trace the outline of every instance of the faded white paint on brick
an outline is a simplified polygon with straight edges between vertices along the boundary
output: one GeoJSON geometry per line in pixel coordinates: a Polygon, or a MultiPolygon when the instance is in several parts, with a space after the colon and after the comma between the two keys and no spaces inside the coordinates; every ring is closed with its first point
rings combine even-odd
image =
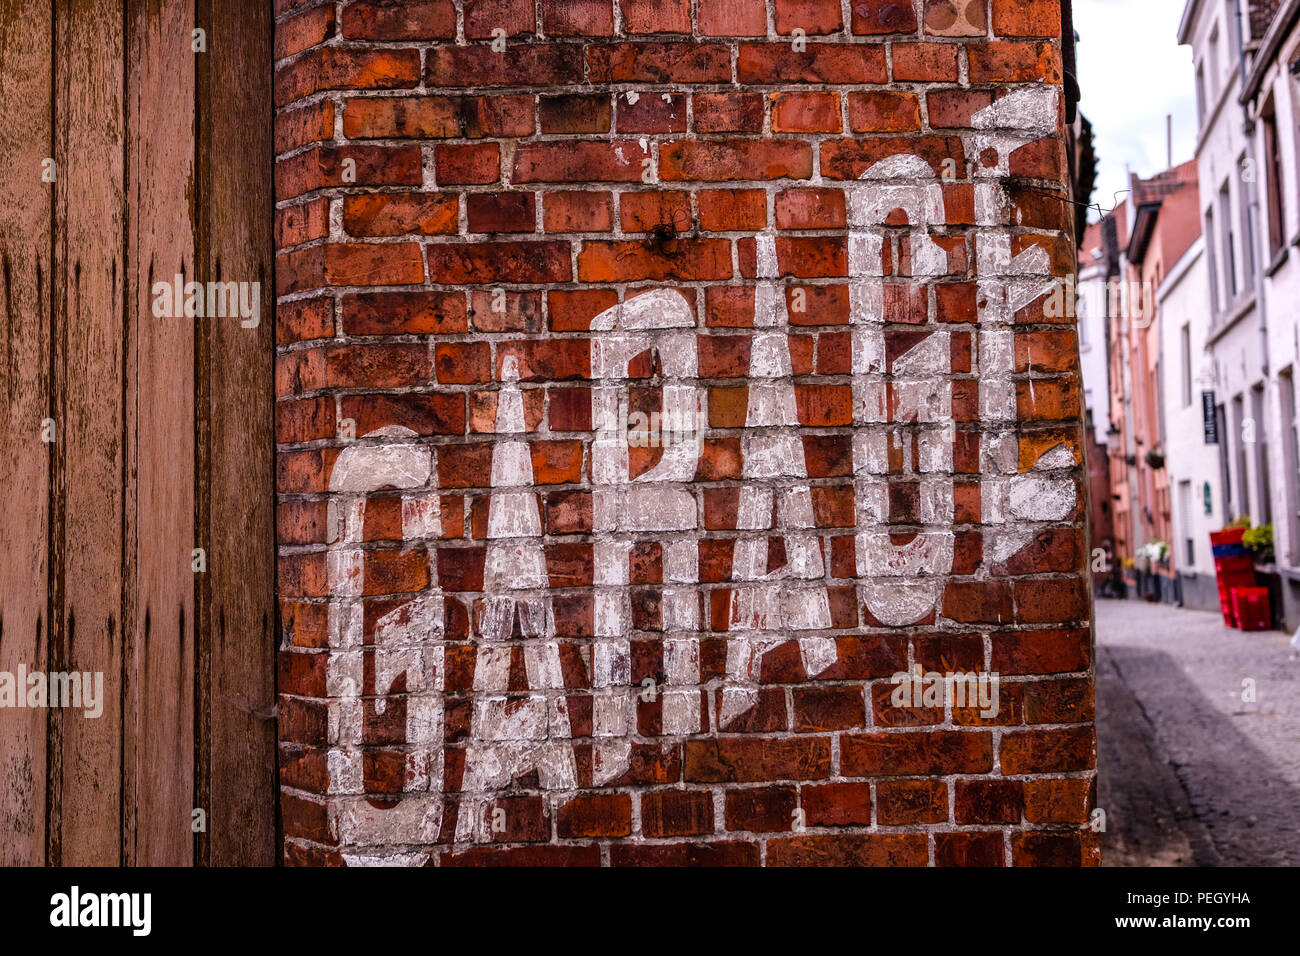
{"type": "MultiPolygon", "coordinates": [[[[593,784],[616,781],[629,767],[639,685],[632,685],[629,559],[635,543],[655,539],[663,546],[663,739],[727,727],[756,704],[763,655],[796,639],[806,673],[814,678],[836,662],[825,558],[814,515],[795,398],[786,309],[772,233],[758,235],[756,299],[726,658],[716,725],[702,703],[713,688],[701,683],[698,541],[702,525],[693,481],[701,452],[699,429],[676,428],[656,465],[633,479],[628,442],[629,362],[649,350],[658,356],[665,422],[707,422],[706,390],[698,384],[697,321],[681,293],[666,289],[635,296],[597,316],[591,327],[594,637],[585,658],[592,696],[593,784]],[[786,561],[768,572],[772,537],[783,539],[786,561]]],[[[860,602],[887,626],[905,626],[925,619],[939,603],[955,560],[952,333],[931,323],[925,336],[891,361],[887,359],[883,251],[888,216],[898,208],[907,215],[913,284],[947,274],[949,256],[930,234],[947,223],[942,183],[926,160],[895,155],[847,186],[856,520],[855,550],[860,602]],[[918,483],[920,531],[905,545],[889,537],[889,484],[902,479],[918,483]],[[891,467],[891,450],[902,457],[902,472],[891,467]]],[[[404,428],[376,430],[340,455],[331,480],[330,612],[331,782],[333,821],[349,864],[419,864],[424,855],[387,849],[434,842],[441,836],[443,809],[443,596],[436,582],[426,594],[380,619],[375,630],[374,713],[384,714],[390,689],[404,676],[408,756],[403,798],[377,809],[362,797],[363,650],[360,596],[363,589],[362,527],[366,494],[385,487],[403,491],[403,532],[409,544],[429,544],[441,532],[433,451],[404,428]]],[[[477,651],[472,715],[455,842],[490,841],[492,805],[518,775],[536,770],[541,787],[563,800],[580,786],[555,625],[517,368],[507,357],[497,404],[484,591],[470,613],[477,651]],[[528,692],[507,695],[513,635],[521,634],[528,692]]],[[[1048,256],[1035,246],[1013,257],[1011,203],[1001,185],[1013,149],[1056,131],[1058,91],[1048,88],[1012,93],[977,115],[965,146],[974,173],[980,313],[972,357],[978,376],[985,560],[1004,561],[1032,541],[1043,523],[1065,519],[1077,505],[1072,453],[1064,445],[1047,451],[1028,474],[1021,474],[1016,424],[1013,316],[1050,288],[1048,256]]]]}

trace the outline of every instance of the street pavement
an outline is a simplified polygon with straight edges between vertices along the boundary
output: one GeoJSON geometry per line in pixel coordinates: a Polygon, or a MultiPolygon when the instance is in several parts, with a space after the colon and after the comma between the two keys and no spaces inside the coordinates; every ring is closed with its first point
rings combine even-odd
{"type": "Polygon", "coordinates": [[[1291,646],[1290,636],[1279,632],[1245,633],[1225,627],[1219,615],[1136,601],[1096,601],[1097,661],[1098,806],[1104,810],[1103,866],[1173,866],[1300,865],[1300,653],[1291,646]],[[1254,700],[1242,699],[1248,688],[1253,681],[1254,700]]]}

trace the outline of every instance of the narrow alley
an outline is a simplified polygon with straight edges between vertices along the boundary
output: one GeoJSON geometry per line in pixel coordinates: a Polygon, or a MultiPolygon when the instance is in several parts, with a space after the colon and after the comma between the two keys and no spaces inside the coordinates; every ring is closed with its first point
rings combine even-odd
{"type": "Polygon", "coordinates": [[[1244,633],[1224,627],[1218,615],[1135,601],[1097,600],[1096,605],[1097,649],[1097,728],[1099,743],[1098,806],[1106,811],[1102,862],[1107,866],[1294,865],[1300,862],[1300,748],[1300,654],[1291,646],[1289,636],[1279,632],[1244,633]]]}

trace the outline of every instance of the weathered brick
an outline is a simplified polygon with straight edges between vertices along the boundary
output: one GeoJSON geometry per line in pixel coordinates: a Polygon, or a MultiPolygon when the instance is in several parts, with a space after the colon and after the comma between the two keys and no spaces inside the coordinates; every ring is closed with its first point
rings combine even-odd
{"type": "Polygon", "coordinates": [[[687,34],[691,33],[691,0],[619,0],[624,26],[628,33],[637,34],[674,33],[687,34]]]}
{"type": "Polygon", "coordinates": [[[848,95],[850,129],[855,132],[905,132],[921,129],[920,102],[915,94],[903,92],[855,92],[848,95]]]}
{"type": "Polygon", "coordinates": [[[435,293],[410,291],[368,293],[349,295],[343,298],[342,319],[344,333],[351,335],[435,334],[463,333],[468,330],[464,293],[435,293]]]}
{"type": "Polygon", "coordinates": [[[600,837],[605,838],[627,836],[631,831],[631,798],[626,794],[615,793],[607,794],[592,793],[579,795],[562,806],[557,813],[557,831],[562,838],[589,837],[600,837]]]}
{"type": "Polygon", "coordinates": [[[427,250],[430,275],[438,283],[474,285],[497,281],[506,282],[566,282],[572,277],[568,242],[528,241],[431,244],[427,250]]]}
{"type": "Polygon", "coordinates": [[[454,194],[402,193],[398,194],[373,194],[345,197],[343,203],[343,227],[349,235],[363,237],[415,235],[448,235],[457,233],[459,202],[454,194]]]}
{"type": "Polygon", "coordinates": [[[925,866],[928,860],[927,837],[923,834],[887,833],[860,834],[813,835],[771,839],[768,844],[768,866],[925,866]]]}
{"type": "Polygon", "coordinates": [[[516,149],[512,178],[515,183],[553,182],[591,183],[596,182],[641,182],[644,168],[642,164],[649,156],[644,147],[636,141],[614,142],[575,142],[526,144],[516,149]]]}
{"type": "Polygon", "coordinates": [[[1043,81],[1058,84],[1062,82],[1062,68],[1059,49],[1051,43],[1013,42],[1007,41],[973,45],[968,48],[970,81],[974,83],[1043,81]]]}
{"type": "Polygon", "coordinates": [[[415,147],[346,146],[342,147],[325,146],[311,149],[279,163],[277,182],[277,200],[287,200],[321,188],[347,186],[405,186],[420,185],[422,180],[420,150],[415,147]]]}
{"type": "Polygon", "coordinates": [[[584,77],[582,49],[575,44],[557,43],[543,45],[523,44],[514,46],[506,54],[494,52],[490,46],[438,46],[430,50],[425,62],[425,82],[430,86],[452,88],[490,86],[545,87],[580,83],[584,77]]]}
{"type": "Polygon", "coordinates": [[[1056,38],[1061,28],[1060,0],[992,0],[992,16],[994,33],[1002,37],[1022,36],[1056,38]]]}
{"type": "Polygon", "coordinates": [[[1007,774],[1045,773],[1079,771],[1093,769],[1096,761],[1095,737],[1090,726],[1057,730],[1030,730],[1008,733],[1001,740],[1000,754],[1002,773],[1007,774]]]}
{"type": "Polygon", "coordinates": [[[537,27],[535,4],[526,0],[470,0],[463,5],[466,37],[473,39],[483,39],[493,37],[494,31],[501,30],[508,37],[534,32],[537,27]]]}
{"type": "Polygon", "coordinates": [[[452,0],[355,0],[344,9],[343,22],[343,36],[349,39],[392,41],[450,39],[456,36],[456,14],[452,0]]]}
{"type": "Polygon", "coordinates": [[[947,822],[949,818],[947,783],[936,780],[883,780],[877,786],[877,816],[880,823],[886,825],[930,824],[947,822]]]}
{"type": "Polygon", "coordinates": [[[497,182],[500,177],[500,147],[495,143],[476,145],[439,145],[434,152],[438,180],[441,185],[483,185],[497,182]]]}
{"type": "Polygon", "coordinates": [[[737,60],[737,80],[745,85],[781,85],[791,83],[885,83],[888,79],[884,48],[876,45],[847,45],[824,42],[807,43],[803,52],[796,52],[790,44],[741,44],[737,60]]]}
{"type": "Polygon", "coordinates": [[[296,109],[282,110],[276,113],[274,127],[274,149],[278,155],[306,144],[332,139],[334,134],[334,104],[332,100],[321,100],[296,109]]]}
{"type": "Polygon", "coordinates": [[[409,89],[418,86],[420,57],[416,49],[355,50],[339,47],[321,47],[317,46],[275,72],[274,99],[277,108],[323,90],[409,89]]]}
{"type": "Polygon", "coordinates": [[[841,738],[841,772],[847,776],[936,775],[989,772],[992,768],[992,738],[987,732],[933,731],[924,733],[908,732],[846,735],[841,738]]]}
{"type": "Polygon", "coordinates": [[[914,4],[895,0],[855,0],[850,5],[852,15],[851,22],[851,31],[856,34],[877,35],[914,33],[918,28],[914,4]]]}
{"type": "Polygon", "coordinates": [[[610,96],[603,94],[566,94],[557,96],[542,96],[539,100],[539,117],[542,134],[562,134],[607,133],[611,128],[611,107],[610,96]]]}
{"type": "Polygon", "coordinates": [[[545,231],[558,233],[611,232],[613,227],[613,205],[610,193],[576,190],[548,191],[543,202],[543,218],[545,231]]]}
{"type": "Polygon", "coordinates": [[[760,93],[699,93],[692,97],[695,131],[704,133],[747,132],[756,133],[762,130],[764,119],[764,99],[760,93]]]}
{"type": "Polygon", "coordinates": [[[797,132],[802,133],[841,132],[843,128],[839,94],[834,92],[772,93],[772,132],[797,132]]]}
{"type": "Polygon", "coordinates": [[[820,35],[836,33],[843,29],[843,22],[840,3],[836,0],[774,0],[773,11],[776,32],[780,34],[790,34],[797,29],[803,30],[805,35],[820,35]]]}
{"type": "Polygon", "coordinates": [[[996,867],[1005,865],[1004,835],[999,832],[957,832],[935,834],[935,865],[941,866],[996,867]]]}
{"type": "Polygon", "coordinates": [[[711,740],[687,740],[684,753],[686,781],[695,782],[751,782],[761,780],[799,780],[824,779],[830,772],[830,743],[823,738],[778,739],[772,740],[725,737],[711,740]]]}
{"type": "Polygon", "coordinates": [[[710,232],[759,231],[765,227],[767,218],[766,205],[766,194],[760,190],[701,190],[696,195],[699,211],[699,226],[710,232]]]}
{"type": "Polygon", "coordinates": [[[648,793],[641,800],[642,831],[647,837],[658,838],[687,836],[714,832],[713,802],[712,793],[706,790],[688,791],[671,790],[648,793]]]}
{"type": "MultiPolygon", "coordinates": [[[[1004,529],[984,472],[994,457],[1027,473],[1054,449],[1067,463],[1049,474],[1084,490],[1077,333],[1038,300],[1017,311],[1007,367],[979,345],[980,310],[1013,278],[974,256],[990,234],[1018,253],[1040,249],[1056,277],[1075,269],[1062,124],[1017,146],[976,145],[973,117],[1017,84],[1061,89],[1057,0],[769,0],[431,0],[276,5],[277,294],[275,371],[281,656],[281,784],[289,790],[286,861],[340,866],[356,857],[332,827],[341,809],[413,800],[404,673],[380,711],[381,641],[417,610],[442,609],[444,746],[442,832],[381,835],[379,852],[424,852],[435,865],[1086,865],[1097,861],[1097,838],[1083,830],[1095,776],[1092,650],[1082,507],[1033,531],[1009,557],[992,546],[1004,529]],[[512,650],[496,687],[483,656],[508,548],[501,524],[533,518],[563,699],[547,688],[546,771],[521,752],[507,791],[478,794],[485,697],[505,697],[508,719],[524,722],[538,661],[512,650]],[[755,576],[785,585],[797,535],[779,522],[806,510],[822,565],[806,585],[825,646],[794,640],[755,644],[742,681],[735,674],[755,576]],[[357,602],[364,704],[356,762],[363,793],[339,792],[332,746],[340,669],[338,576],[353,561],[333,550],[344,517],[361,545],[357,602]],[[894,704],[894,676],[914,662],[926,671],[1000,672],[999,708],[894,704]],[[692,389],[709,428],[696,443],[623,447],[602,434],[611,398],[650,421],[692,389]],[[900,559],[919,526],[943,541],[900,607],[882,601],[901,581],[873,522],[881,522],[900,559]],[[907,420],[924,384],[955,420],[950,466],[926,444],[938,424],[907,420]],[[862,415],[889,420],[881,474],[862,482],[862,415]],[[989,446],[989,382],[1015,382],[1014,421],[996,420],[1009,445],[989,446]],[[1004,192],[1005,224],[976,223],[976,179],[1004,192]],[[885,319],[879,369],[861,362],[863,308],[885,319]],[[756,420],[778,415],[793,433],[776,460],[766,461],[756,420]],[[858,182],[886,168],[899,208],[871,209],[858,182]],[[505,810],[504,825],[465,843],[466,815],[505,810]],[[520,469],[532,485],[503,513],[501,479],[520,469]],[[864,264],[849,231],[876,233],[880,261],[864,264]],[[926,489],[952,478],[951,526],[926,489]],[[623,639],[630,665],[612,664],[614,713],[601,685],[623,639]],[[935,270],[921,269],[920,229],[940,251],[935,270]],[[683,729],[685,700],[700,707],[699,727],[683,729]],[[631,738],[608,737],[609,720],[622,715],[631,738]],[[796,503],[762,494],[804,484],[796,503]],[[370,474],[381,486],[343,506],[370,474]],[[611,309],[621,332],[591,329],[611,309]],[[886,375],[877,393],[848,379],[886,375]],[[943,222],[910,221],[942,207],[943,222]],[[612,531],[625,552],[598,543],[612,531]]],[[[526,615],[506,624],[525,638],[526,615]]]]}
{"type": "Polygon", "coordinates": [[[326,5],[300,11],[276,24],[274,48],[274,57],[278,60],[294,55],[324,42],[334,35],[335,27],[335,7],[326,5]]]}
{"type": "Polygon", "coordinates": [[[631,43],[590,46],[587,53],[588,78],[591,83],[718,83],[731,81],[731,53],[729,47],[719,43],[703,44],[667,42],[631,43]]]}
{"type": "Polygon", "coordinates": [[[800,794],[801,806],[804,812],[804,821],[807,826],[869,826],[872,822],[872,808],[871,789],[868,784],[848,783],[833,783],[803,787],[800,794]]]}
{"type": "Polygon", "coordinates": [[[621,134],[660,134],[685,132],[687,123],[686,95],[666,92],[657,94],[625,94],[616,98],[617,112],[616,131],[621,134]]]}
{"type": "Polygon", "coordinates": [[[761,36],[767,33],[767,14],[764,0],[727,0],[727,3],[704,3],[699,5],[698,14],[699,29],[705,36],[761,36]]]}
{"type": "Polygon", "coordinates": [[[680,240],[675,242],[676,250],[664,250],[654,241],[591,241],[585,242],[579,257],[579,282],[600,282],[658,280],[703,281],[725,279],[731,277],[730,245],[724,240],[680,240]]]}
{"type": "Polygon", "coordinates": [[[534,132],[533,96],[483,96],[355,97],[347,100],[343,117],[343,134],[352,139],[380,138],[448,139],[527,136],[534,132]]]}
{"type": "Polygon", "coordinates": [[[468,230],[472,233],[531,233],[536,231],[536,196],[530,192],[501,192],[497,193],[472,193],[466,196],[468,230]]]}
{"type": "Polygon", "coordinates": [[[663,144],[660,149],[660,177],[665,180],[722,181],[740,180],[807,179],[812,175],[812,157],[810,144],[792,140],[750,140],[704,141],[683,140],[663,144]]]}
{"type": "Polygon", "coordinates": [[[1022,784],[1018,781],[990,780],[958,780],[955,785],[955,819],[958,824],[1015,824],[1020,822],[1024,803],[1022,784]]]}
{"type": "Polygon", "coordinates": [[[947,43],[926,42],[922,43],[894,43],[891,48],[893,68],[892,73],[894,81],[927,82],[956,82],[958,78],[958,45],[947,43]]]}
{"type": "Polygon", "coordinates": [[[544,0],[542,7],[543,32],[551,36],[588,36],[592,37],[609,36],[613,33],[613,11],[612,0],[544,0]]]}

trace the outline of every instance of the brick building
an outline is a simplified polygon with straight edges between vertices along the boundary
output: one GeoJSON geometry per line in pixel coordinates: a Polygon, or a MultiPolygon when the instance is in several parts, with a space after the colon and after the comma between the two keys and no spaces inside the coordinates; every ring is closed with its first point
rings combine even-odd
{"type": "Polygon", "coordinates": [[[1275,560],[1259,562],[1272,591],[1277,620],[1290,631],[1300,622],[1300,433],[1297,429],[1295,370],[1300,359],[1300,327],[1294,310],[1300,274],[1293,255],[1300,229],[1296,131],[1300,108],[1300,5],[1290,0],[1243,0],[1242,4],[1188,0],[1179,28],[1178,41],[1192,47],[1199,116],[1197,159],[1200,187],[1199,210],[1204,238],[1203,294],[1208,307],[1193,328],[1204,328],[1203,339],[1192,344],[1193,364],[1206,364],[1206,391],[1212,392],[1219,432],[1215,516],[1225,521],[1248,519],[1255,525],[1273,528],[1275,560]]]}
{"type": "Polygon", "coordinates": [[[1122,215],[1111,214],[1118,246],[1118,273],[1108,289],[1110,420],[1110,479],[1112,500],[1116,503],[1116,552],[1118,559],[1135,559],[1152,576],[1142,582],[1147,591],[1163,600],[1178,601],[1174,556],[1166,550],[1172,536],[1169,472],[1166,466],[1167,435],[1161,389],[1165,376],[1170,374],[1161,346],[1161,320],[1157,297],[1165,277],[1198,238],[1196,165],[1192,161],[1143,181],[1134,175],[1122,215]],[[1166,561],[1141,557],[1145,545],[1165,544],[1166,561]]]}
{"type": "Polygon", "coordinates": [[[1116,558],[1114,510],[1109,459],[1110,405],[1110,334],[1108,310],[1111,284],[1118,269],[1117,245],[1107,241],[1106,232],[1115,230],[1115,217],[1111,216],[1085,225],[1079,246],[1076,309],[1081,362],[1085,421],[1085,459],[1088,471],[1090,535],[1094,551],[1099,548],[1107,560],[1090,565],[1094,586],[1100,587],[1113,576],[1112,564],[1116,558]]]}
{"type": "Polygon", "coordinates": [[[16,0],[0,28],[0,143],[13,168],[0,182],[0,393],[9,442],[0,475],[22,505],[1,510],[0,677],[0,863],[33,865],[518,864],[1095,864],[1093,661],[1078,343],[1069,302],[1076,261],[1070,182],[1081,161],[1068,5],[1049,0],[295,0],[185,4],[16,0]],[[9,706],[16,673],[103,677],[99,709],[9,706]]]}
{"type": "Polygon", "coordinates": [[[1056,0],[799,2],[652,0],[281,3],[276,22],[277,436],[283,648],[280,659],[280,747],[285,858],[292,863],[1075,864],[1095,862],[1091,651],[1077,341],[1070,317],[1051,307],[1076,265],[1066,157],[1068,29],[1056,0]],[[1000,706],[984,710],[944,695],[898,704],[899,674],[913,670],[1000,677],[1000,706]]]}

